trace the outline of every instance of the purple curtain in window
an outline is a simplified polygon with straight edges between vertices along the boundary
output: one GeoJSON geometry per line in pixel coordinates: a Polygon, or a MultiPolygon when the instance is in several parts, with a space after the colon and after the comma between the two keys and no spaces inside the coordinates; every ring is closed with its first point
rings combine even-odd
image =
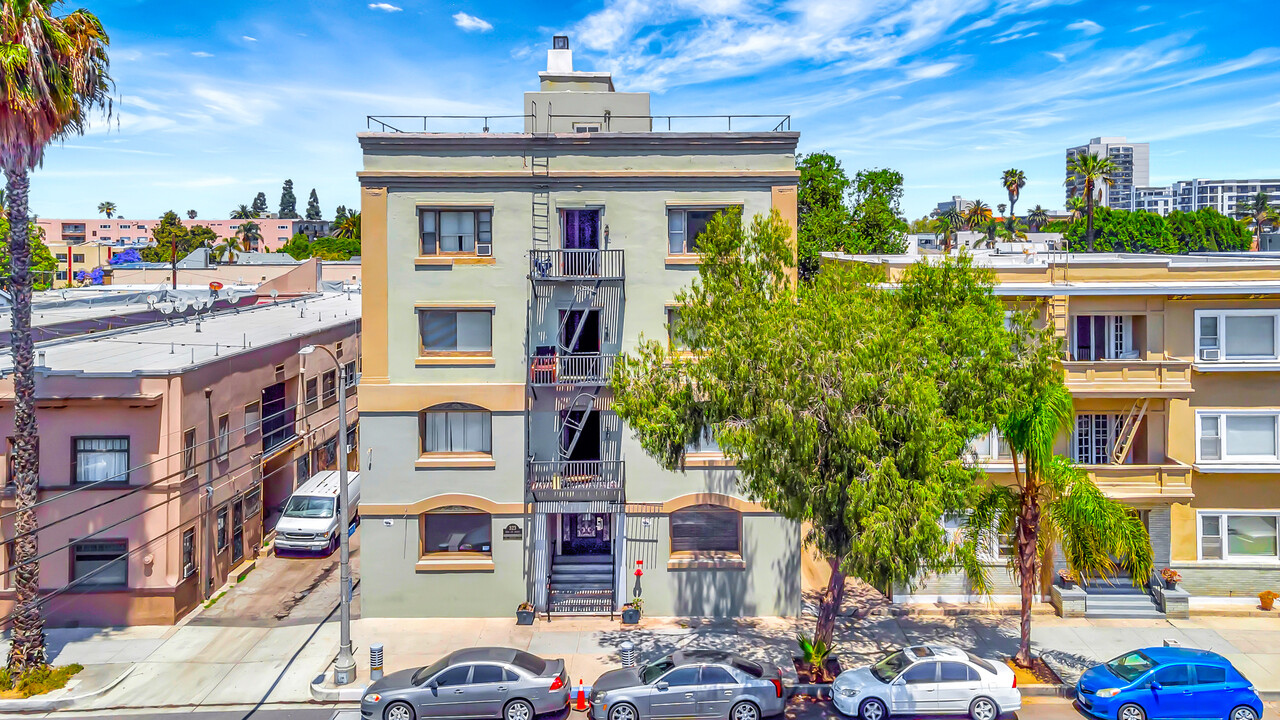
{"type": "Polygon", "coordinates": [[[565,210],[565,228],[564,249],[599,249],[599,210],[565,210]]]}

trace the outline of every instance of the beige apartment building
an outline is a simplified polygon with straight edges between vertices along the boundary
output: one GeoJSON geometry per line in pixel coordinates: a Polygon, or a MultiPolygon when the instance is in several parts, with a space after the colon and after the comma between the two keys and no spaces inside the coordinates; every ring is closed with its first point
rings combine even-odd
{"type": "MultiPolygon", "coordinates": [[[[1179,572],[1191,603],[1231,601],[1256,604],[1258,592],[1280,588],[1280,257],[1253,254],[1173,255],[1025,253],[1018,249],[1008,252],[978,251],[977,262],[993,269],[998,282],[995,292],[1016,307],[1035,307],[1065,342],[1064,376],[1075,403],[1076,421],[1072,434],[1061,439],[1059,450],[1084,466],[1105,493],[1130,505],[1149,529],[1157,572],[1169,566],[1179,572]]],[[[997,434],[975,441],[976,457],[995,482],[1012,482],[1012,464],[997,434]]],[[[832,255],[827,260],[876,264],[892,279],[929,255],[877,256],[832,255]]],[[[921,599],[966,599],[969,593],[961,577],[931,578],[913,592],[921,599]]],[[[1006,573],[995,572],[1000,594],[1016,594],[1006,573]]],[[[991,548],[992,565],[1002,565],[1007,547],[991,548]]]]}
{"type": "Polygon", "coordinates": [[[676,292],[697,274],[697,236],[716,211],[738,206],[747,217],[777,211],[794,228],[796,216],[795,134],[786,118],[719,118],[718,131],[679,131],[681,118],[652,116],[647,92],[617,92],[608,73],[574,71],[566,39],[558,37],[537,90],[523,97],[523,132],[438,133],[415,131],[393,118],[360,136],[366,313],[362,382],[362,552],[380,561],[362,567],[365,616],[511,616],[520,602],[531,601],[541,613],[611,613],[641,591],[646,613],[656,615],[790,615],[800,612],[801,529],[740,494],[735,471],[710,441],[693,450],[687,472],[667,472],[650,459],[612,409],[608,378],[615,359],[645,338],[665,338],[676,292]]]}

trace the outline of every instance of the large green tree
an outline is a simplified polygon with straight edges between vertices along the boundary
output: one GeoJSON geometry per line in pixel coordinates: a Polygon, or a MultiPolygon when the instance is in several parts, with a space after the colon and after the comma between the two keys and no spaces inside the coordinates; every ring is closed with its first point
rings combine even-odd
{"type": "Polygon", "coordinates": [[[142,259],[147,262],[174,263],[176,254],[176,260],[180,260],[198,246],[200,239],[192,237],[192,231],[182,224],[176,212],[168,211],[160,218],[160,223],[152,227],[152,238],[155,245],[141,249],[142,259]]]}
{"type": "MultiPolygon", "coordinates": [[[[1184,254],[1192,252],[1228,252],[1249,250],[1254,239],[1244,222],[1224,216],[1212,208],[1205,208],[1189,213],[1176,210],[1165,216],[1145,211],[1115,210],[1101,206],[1095,210],[1094,237],[1093,249],[1098,252],[1118,252],[1172,254],[1184,254]]],[[[1086,241],[1087,225],[1083,219],[1076,219],[1065,228],[1064,235],[1069,247],[1082,251],[1088,248],[1086,241]]]]}
{"type": "Polygon", "coordinates": [[[904,252],[906,248],[905,234],[908,226],[900,206],[903,190],[903,176],[893,169],[871,169],[859,171],[853,179],[851,192],[852,236],[846,243],[846,251],[856,254],[895,254],[904,252]]]}
{"type": "Polygon", "coordinates": [[[319,220],[323,219],[323,214],[319,202],[316,190],[313,188],[310,192],[308,203],[305,215],[306,220],[319,220]]]}
{"type": "Polygon", "coordinates": [[[0,165],[6,177],[5,199],[9,217],[9,288],[13,301],[11,350],[14,364],[14,448],[11,457],[16,513],[12,530],[15,536],[13,557],[15,601],[8,661],[9,676],[15,681],[46,665],[44,625],[39,603],[38,525],[35,510],[39,472],[39,435],[35,413],[34,348],[30,322],[33,283],[29,209],[30,171],[41,163],[45,148],[52,142],[83,133],[92,115],[100,109],[111,110],[112,79],[109,73],[108,36],[97,16],[82,8],[59,16],[60,3],[55,0],[6,0],[0,7],[0,129],[0,165]]]}
{"type": "Polygon", "coordinates": [[[267,213],[269,209],[267,198],[263,192],[256,193],[257,194],[252,202],[251,209],[254,214],[246,217],[261,217],[267,213]]]}
{"type": "Polygon", "coordinates": [[[798,183],[798,222],[797,237],[798,241],[799,275],[809,279],[819,269],[820,253],[841,250],[849,246],[852,239],[852,214],[845,200],[851,184],[839,161],[832,154],[819,152],[803,155],[796,161],[800,176],[798,183]]]}
{"type": "Polygon", "coordinates": [[[283,185],[278,214],[281,219],[294,219],[298,218],[296,206],[297,202],[293,187],[293,181],[290,179],[286,179],[283,185]]]}
{"type": "Polygon", "coordinates": [[[880,588],[914,584],[922,574],[962,566],[976,572],[976,546],[949,544],[940,522],[944,514],[963,512],[977,496],[980,472],[964,461],[970,438],[991,430],[1022,367],[989,271],[974,267],[968,255],[912,266],[894,289],[885,288],[883,271],[837,263],[824,267],[811,282],[790,283],[788,230],[777,214],[755,218],[747,228],[736,211],[717,215],[699,243],[703,261],[690,288],[677,294],[678,318],[670,331],[679,353],[651,339],[620,360],[613,375],[614,408],[636,434],[644,450],[667,468],[681,468],[687,448],[707,430],[737,467],[741,493],[808,529],[804,541],[831,565],[831,581],[820,603],[815,639],[830,642],[847,575],[853,573],[880,588]]]}
{"type": "MultiPolygon", "coordinates": [[[[43,241],[43,230],[31,221],[28,229],[30,260],[30,272],[33,277],[32,285],[34,290],[48,290],[53,285],[58,267],[56,259],[43,241]]],[[[0,275],[10,278],[12,271],[9,236],[10,227],[7,219],[0,216],[0,275]]]]}

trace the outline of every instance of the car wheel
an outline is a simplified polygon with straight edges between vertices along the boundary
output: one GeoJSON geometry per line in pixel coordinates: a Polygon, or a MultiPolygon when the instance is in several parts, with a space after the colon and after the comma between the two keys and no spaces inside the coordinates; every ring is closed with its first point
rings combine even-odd
{"type": "Polygon", "coordinates": [[[508,703],[504,709],[504,720],[533,720],[534,716],[533,707],[528,701],[521,699],[516,699],[508,703]]]}
{"type": "Polygon", "coordinates": [[[413,709],[409,704],[402,702],[393,702],[388,705],[384,711],[384,720],[415,720],[415,713],[413,709]]]}
{"type": "Polygon", "coordinates": [[[635,709],[632,705],[625,703],[620,703],[613,707],[609,714],[609,720],[639,720],[638,715],[635,709]]]}
{"type": "Polygon", "coordinates": [[[1117,716],[1118,720],[1146,720],[1146,716],[1145,711],[1138,705],[1131,702],[1120,707],[1117,716]]]}
{"type": "Polygon", "coordinates": [[[882,701],[876,698],[869,698],[860,705],[858,717],[862,720],[887,720],[889,714],[885,705],[882,701]]]}
{"type": "Polygon", "coordinates": [[[999,711],[994,701],[986,697],[978,697],[973,700],[969,708],[969,715],[972,720],[996,720],[999,714],[999,711]]]}
{"type": "Polygon", "coordinates": [[[730,720],[760,720],[760,711],[758,707],[752,703],[744,701],[733,706],[730,713],[730,720]]]}
{"type": "Polygon", "coordinates": [[[1229,716],[1229,720],[1258,720],[1258,716],[1254,709],[1246,705],[1242,705],[1233,709],[1229,716]]]}

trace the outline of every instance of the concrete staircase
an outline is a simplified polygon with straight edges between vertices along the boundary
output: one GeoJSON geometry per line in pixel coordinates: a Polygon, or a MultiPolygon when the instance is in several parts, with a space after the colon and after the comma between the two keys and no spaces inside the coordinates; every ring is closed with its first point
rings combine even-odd
{"type": "Polygon", "coordinates": [[[552,558],[549,587],[548,604],[549,614],[613,614],[616,607],[614,596],[614,558],[610,555],[559,555],[552,558]]]}
{"type": "Polygon", "coordinates": [[[1128,619],[1147,618],[1162,619],[1166,616],[1144,588],[1132,586],[1127,578],[1116,578],[1113,585],[1102,582],[1092,582],[1082,587],[1087,596],[1085,618],[1121,618],[1128,619]]]}

